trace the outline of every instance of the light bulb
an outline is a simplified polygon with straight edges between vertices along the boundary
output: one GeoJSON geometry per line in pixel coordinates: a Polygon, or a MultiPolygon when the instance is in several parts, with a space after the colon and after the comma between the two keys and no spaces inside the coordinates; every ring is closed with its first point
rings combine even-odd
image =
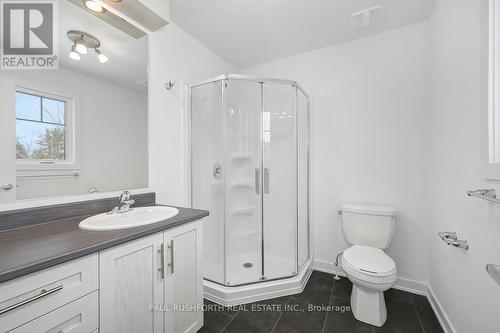
{"type": "Polygon", "coordinates": [[[77,48],[75,48],[77,52],[84,55],[85,54],[87,54],[87,49],[85,45],[80,41],[78,43],[77,41],[76,47],[77,48]]]}
{"type": "Polygon", "coordinates": [[[104,12],[104,8],[98,3],[92,0],[88,0],[84,2],[87,8],[95,12],[101,13],[104,12]]]}
{"type": "Polygon", "coordinates": [[[76,50],[75,46],[72,46],[71,49],[71,53],[70,51],[69,57],[74,60],[80,60],[80,55],[76,50]]]}
{"type": "Polygon", "coordinates": [[[95,51],[98,57],[99,62],[102,63],[106,63],[108,61],[108,57],[104,54],[102,53],[97,49],[95,49],[95,51]]]}

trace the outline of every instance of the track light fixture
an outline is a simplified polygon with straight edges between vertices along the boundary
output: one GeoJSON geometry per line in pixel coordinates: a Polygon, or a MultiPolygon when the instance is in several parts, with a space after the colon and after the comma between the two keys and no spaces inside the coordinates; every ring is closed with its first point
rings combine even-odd
{"type": "Polygon", "coordinates": [[[67,36],[73,43],[71,50],[69,55],[71,59],[80,60],[80,55],[87,54],[88,50],[86,49],[93,49],[95,52],[100,63],[105,63],[109,60],[107,56],[98,49],[101,45],[100,41],[95,37],[87,33],[80,31],[72,30],[67,32],[67,36]]]}
{"type": "Polygon", "coordinates": [[[85,45],[84,45],[82,40],[81,40],[77,42],[76,41],[76,46],[75,48],[78,53],[82,55],[87,54],[87,49],[85,45]]]}
{"type": "Polygon", "coordinates": [[[71,48],[71,50],[69,56],[71,59],[76,60],[80,60],[80,54],[77,52],[75,44],[76,44],[75,42],[74,44],[71,48]]]}
{"type": "Polygon", "coordinates": [[[100,63],[106,63],[108,61],[108,57],[104,54],[98,49],[96,47],[95,52],[97,55],[98,59],[100,63]]]}

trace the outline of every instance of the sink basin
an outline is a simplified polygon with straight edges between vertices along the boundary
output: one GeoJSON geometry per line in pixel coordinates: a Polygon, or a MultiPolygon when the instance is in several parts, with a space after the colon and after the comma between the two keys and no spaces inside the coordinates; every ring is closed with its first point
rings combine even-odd
{"type": "Polygon", "coordinates": [[[176,216],[179,212],[178,208],[163,206],[152,206],[150,207],[141,207],[133,208],[128,212],[113,214],[104,213],[92,216],[84,220],[79,223],[79,228],[87,230],[101,231],[123,229],[137,227],[162,221],[176,216]]]}

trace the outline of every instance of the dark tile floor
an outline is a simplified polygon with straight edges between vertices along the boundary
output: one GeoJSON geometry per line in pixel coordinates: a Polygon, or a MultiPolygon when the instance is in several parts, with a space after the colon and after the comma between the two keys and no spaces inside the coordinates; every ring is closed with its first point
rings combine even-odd
{"type": "Polygon", "coordinates": [[[302,332],[306,333],[323,332],[332,333],[336,332],[377,333],[385,332],[404,333],[428,333],[443,332],[426,297],[393,289],[388,290],[385,295],[388,317],[386,323],[381,327],[376,327],[357,321],[350,311],[349,300],[352,285],[346,277],[336,282],[330,274],[314,271],[303,292],[299,294],[253,303],[238,307],[228,308],[223,308],[206,300],[207,310],[205,314],[205,326],[199,331],[206,333],[232,332],[241,333],[302,332]]]}

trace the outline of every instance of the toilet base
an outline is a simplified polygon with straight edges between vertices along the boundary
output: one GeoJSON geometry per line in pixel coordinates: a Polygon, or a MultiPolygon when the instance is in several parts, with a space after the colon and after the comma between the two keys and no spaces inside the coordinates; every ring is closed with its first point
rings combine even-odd
{"type": "Polygon", "coordinates": [[[387,313],[383,291],[378,291],[354,284],[351,295],[351,308],[354,316],[357,320],[379,327],[383,325],[387,318],[387,313]]]}

